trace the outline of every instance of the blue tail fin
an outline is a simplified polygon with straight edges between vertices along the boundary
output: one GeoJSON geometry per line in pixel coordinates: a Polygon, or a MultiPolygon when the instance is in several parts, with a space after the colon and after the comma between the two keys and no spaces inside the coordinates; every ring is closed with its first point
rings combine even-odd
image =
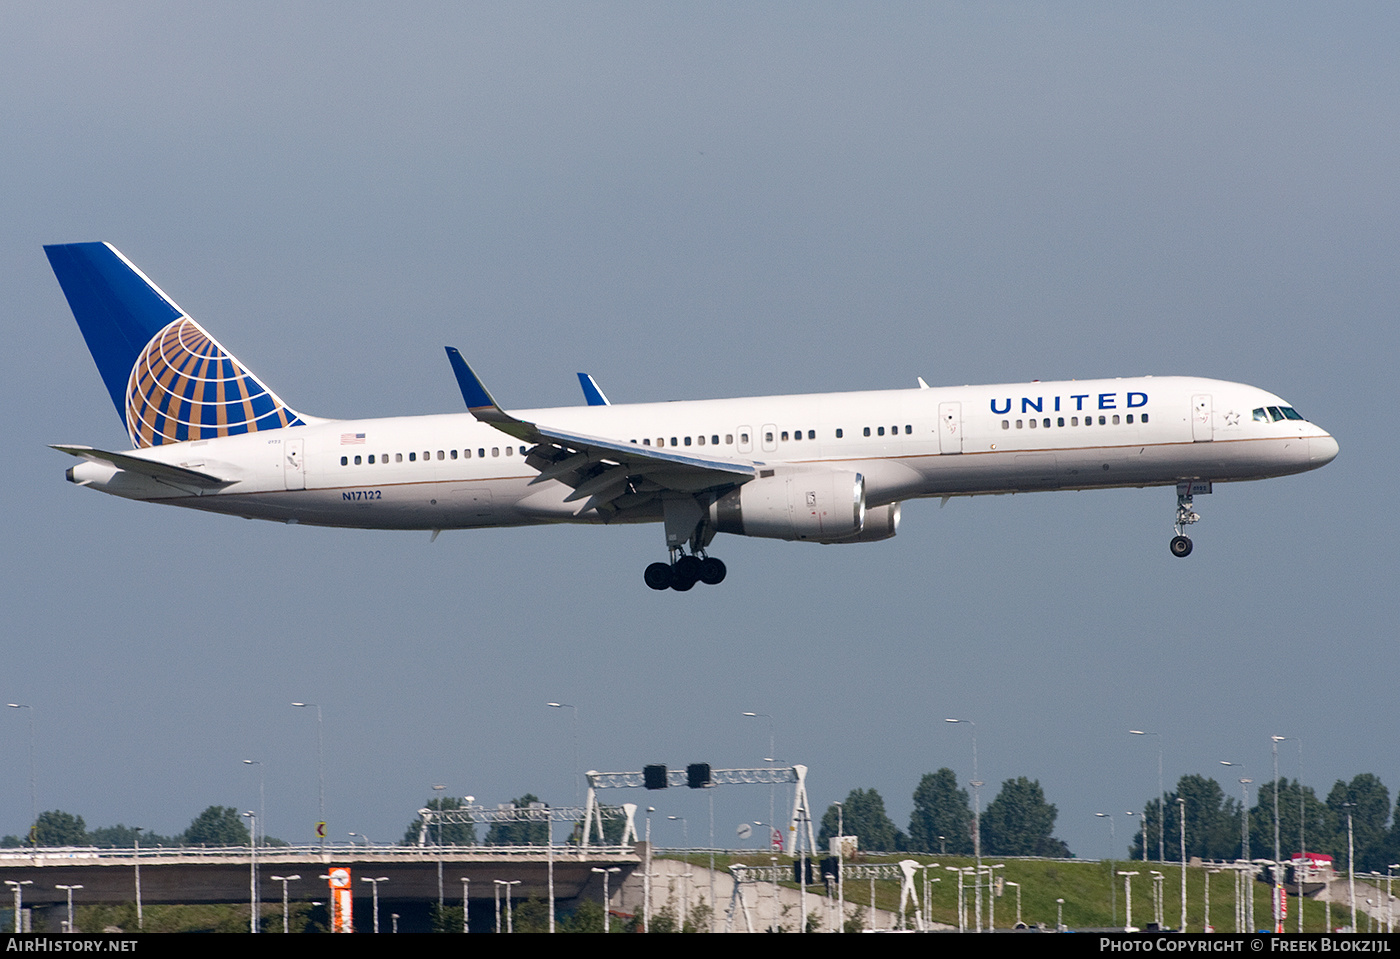
{"type": "Polygon", "coordinates": [[[138,448],[305,424],[302,419],[110,244],[97,242],[46,246],[45,251],[134,447],[138,448]]]}

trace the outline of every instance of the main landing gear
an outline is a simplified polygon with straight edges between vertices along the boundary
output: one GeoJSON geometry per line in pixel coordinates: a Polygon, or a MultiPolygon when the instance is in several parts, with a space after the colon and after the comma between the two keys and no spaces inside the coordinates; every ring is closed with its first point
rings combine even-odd
{"type": "Polygon", "coordinates": [[[672,548],[672,563],[655,562],[645,569],[644,578],[647,586],[657,591],[669,589],[686,592],[698,582],[708,585],[716,585],[724,580],[727,570],[725,564],[717,558],[700,553],[683,554],[679,548],[672,548]]]}
{"type": "MultiPolygon", "coordinates": [[[[1180,483],[1177,490],[1177,512],[1174,527],[1176,535],[1170,540],[1170,549],[1173,555],[1182,559],[1191,554],[1193,547],[1192,540],[1184,534],[1185,527],[1200,521],[1200,515],[1193,510],[1193,493],[1197,490],[1192,483],[1180,483]]],[[[1203,492],[1210,492],[1209,484],[1207,485],[1203,492]]]]}

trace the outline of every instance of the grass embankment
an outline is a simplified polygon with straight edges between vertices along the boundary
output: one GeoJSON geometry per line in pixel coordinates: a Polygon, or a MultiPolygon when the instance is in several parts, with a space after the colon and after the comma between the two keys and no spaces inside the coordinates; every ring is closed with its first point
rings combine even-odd
{"type": "MultiPolygon", "coordinates": [[[[984,866],[1002,866],[994,871],[1002,882],[995,904],[996,928],[1009,928],[1016,919],[1016,888],[1007,883],[1020,883],[1022,919],[1054,929],[1058,899],[1063,899],[1063,922],[1071,929],[1122,928],[1125,922],[1124,880],[1116,871],[1138,871],[1131,879],[1133,924],[1142,929],[1155,915],[1151,870],[1164,873],[1162,912],[1166,927],[1177,928],[1181,919],[1181,869],[1175,864],[1041,860],[983,857],[984,866]]],[[[938,864],[941,881],[932,885],[931,919],[957,927],[957,876],[942,867],[962,868],[973,865],[971,858],[916,855],[866,856],[854,861],[858,864],[896,862],[905,859],[938,864]]],[[[1217,932],[1235,931],[1236,880],[1232,871],[1210,874],[1210,917],[1217,932]]],[[[1200,932],[1205,916],[1206,867],[1187,867],[1187,931],[1200,932]]],[[[1270,886],[1253,882],[1254,929],[1270,926],[1270,886]]],[[[900,883],[894,880],[875,881],[875,908],[898,912],[900,883]]],[[[1305,932],[1326,932],[1326,908],[1323,903],[1305,899],[1302,906],[1305,932]]],[[[847,902],[868,907],[870,903],[870,881],[846,881],[847,902]]],[[[768,855],[715,857],[716,869],[724,871],[733,863],[761,866],[771,865],[768,855]]],[[[1331,908],[1333,928],[1349,923],[1349,910],[1335,902],[1331,908]]],[[[1287,931],[1297,931],[1298,898],[1288,897],[1287,931]]],[[[973,889],[965,888],[968,926],[972,926],[973,889]]],[[[708,855],[684,857],[696,866],[708,866],[708,855]]],[[[1363,931],[1367,928],[1365,916],[1358,918],[1363,931]]],[[[1362,884],[1358,881],[1358,900],[1363,898],[1362,884]]],[[[921,897],[923,881],[921,872],[918,880],[921,897]]],[[[790,880],[783,885],[797,888],[790,880]]]]}

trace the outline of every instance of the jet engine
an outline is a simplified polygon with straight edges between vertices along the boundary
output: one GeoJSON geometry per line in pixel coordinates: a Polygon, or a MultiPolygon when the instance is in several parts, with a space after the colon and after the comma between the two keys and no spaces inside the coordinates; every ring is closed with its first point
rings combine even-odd
{"type": "Polygon", "coordinates": [[[709,506],[709,519],[717,531],[749,536],[795,541],[833,542],[852,539],[861,533],[865,524],[865,481],[860,473],[849,471],[778,471],[763,469],[758,478],[715,498],[709,506]]]}

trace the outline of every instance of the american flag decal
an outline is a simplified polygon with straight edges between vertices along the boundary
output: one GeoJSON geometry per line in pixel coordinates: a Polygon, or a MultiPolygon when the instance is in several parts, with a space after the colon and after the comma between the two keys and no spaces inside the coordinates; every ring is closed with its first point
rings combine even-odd
{"type": "Polygon", "coordinates": [[[347,433],[341,434],[341,445],[363,445],[366,441],[366,433],[347,433]]]}

